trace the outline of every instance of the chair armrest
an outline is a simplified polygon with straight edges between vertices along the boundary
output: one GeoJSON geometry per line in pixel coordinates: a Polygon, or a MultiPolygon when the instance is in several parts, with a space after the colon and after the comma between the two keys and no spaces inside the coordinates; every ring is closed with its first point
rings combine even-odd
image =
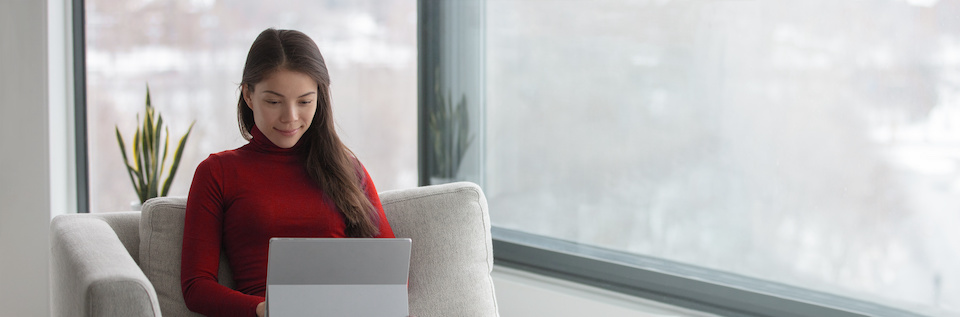
{"type": "Polygon", "coordinates": [[[61,215],[53,219],[51,225],[51,267],[53,316],[161,316],[159,306],[154,288],[108,223],[92,215],[61,215]]]}

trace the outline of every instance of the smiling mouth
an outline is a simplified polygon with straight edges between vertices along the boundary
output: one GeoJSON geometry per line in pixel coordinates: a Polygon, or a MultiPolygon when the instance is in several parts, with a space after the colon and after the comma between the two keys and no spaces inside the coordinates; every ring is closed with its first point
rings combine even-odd
{"type": "Polygon", "coordinates": [[[300,130],[299,128],[290,130],[283,130],[275,128],[273,128],[281,134],[287,136],[294,136],[300,130]]]}

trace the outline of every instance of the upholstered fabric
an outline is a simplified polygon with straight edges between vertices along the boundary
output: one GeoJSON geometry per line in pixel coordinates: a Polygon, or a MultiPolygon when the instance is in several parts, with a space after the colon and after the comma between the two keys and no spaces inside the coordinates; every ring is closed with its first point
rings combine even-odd
{"type": "MultiPolygon", "coordinates": [[[[180,287],[179,269],[185,198],[157,198],[144,203],[142,212],[58,216],[52,223],[54,302],[53,316],[162,316],[197,316],[185,308],[180,287]]],[[[413,241],[409,287],[411,315],[422,317],[439,316],[498,316],[493,283],[490,275],[493,265],[493,259],[486,199],[478,186],[471,183],[449,184],[382,192],[380,197],[387,217],[397,237],[410,237],[413,241]]],[[[221,257],[220,283],[231,287],[230,271],[221,257]]]]}
{"type": "Polygon", "coordinates": [[[497,316],[497,310],[493,282],[490,274],[493,267],[492,243],[486,200],[480,188],[473,183],[456,183],[425,187],[413,192],[406,190],[381,192],[382,205],[396,236],[412,238],[412,248],[409,286],[410,314],[417,316],[497,316]]]}
{"type": "MultiPolygon", "coordinates": [[[[166,316],[202,316],[189,310],[185,305],[182,293],[180,279],[180,266],[186,199],[182,197],[162,197],[149,200],[142,205],[142,218],[139,225],[140,239],[139,257],[140,261],[140,266],[144,273],[154,285],[160,304],[161,312],[166,316]]],[[[228,265],[225,261],[225,257],[221,256],[218,279],[221,284],[233,288],[233,283],[228,265]]]]}
{"type": "Polygon", "coordinates": [[[155,291],[151,283],[137,265],[130,253],[137,248],[132,242],[139,239],[129,234],[136,231],[136,222],[139,218],[139,213],[115,213],[98,215],[60,215],[51,222],[51,276],[53,285],[52,292],[52,315],[60,316],[161,316],[155,291]]]}

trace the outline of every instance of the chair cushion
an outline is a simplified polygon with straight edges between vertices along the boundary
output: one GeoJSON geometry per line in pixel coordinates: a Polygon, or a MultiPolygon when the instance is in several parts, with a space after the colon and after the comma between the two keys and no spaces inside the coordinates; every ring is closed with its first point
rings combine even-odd
{"type": "MultiPolygon", "coordinates": [[[[180,281],[180,266],[186,197],[161,197],[148,200],[143,204],[140,225],[140,246],[139,250],[140,266],[144,273],[154,286],[163,316],[203,316],[192,312],[187,308],[183,299],[180,281]]],[[[219,283],[233,288],[232,276],[222,251],[218,277],[219,283]]]]}
{"type": "Polygon", "coordinates": [[[499,316],[491,273],[493,266],[492,242],[490,232],[490,224],[485,196],[476,184],[462,182],[457,183],[383,192],[380,197],[386,215],[396,236],[409,238],[413,241],[411,259],[409,286],[410,314],[421,317],[432,316],[499,316]]]}

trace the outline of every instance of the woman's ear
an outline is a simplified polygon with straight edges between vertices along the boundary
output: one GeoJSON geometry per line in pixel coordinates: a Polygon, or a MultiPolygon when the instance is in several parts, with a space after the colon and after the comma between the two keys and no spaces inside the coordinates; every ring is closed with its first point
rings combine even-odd
{"type": "Polygon", "coordinates": [[[242,96],[248,108],[252,110],[252,106],[251,89],[249,89],[250,85],[248,84],[242,84],[241,86],[241,90],[242,96]]]}

